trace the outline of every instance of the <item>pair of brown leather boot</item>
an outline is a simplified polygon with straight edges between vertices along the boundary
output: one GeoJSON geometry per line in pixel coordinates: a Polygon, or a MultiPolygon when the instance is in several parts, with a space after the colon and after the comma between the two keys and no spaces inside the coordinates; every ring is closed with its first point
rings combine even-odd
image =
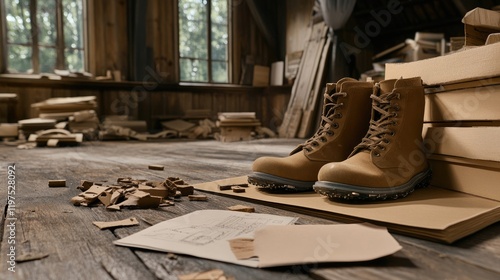
{"type": "Polygon", "coordinates": [[[253,164],[253,172],[249,177],[249,182],[263,189],[297,191],[306,191],[313,190],[332,199],[362,199],[375,200],[404,197],[416,188],[426,186],[431,178],[431,171],[422,148],[422,130],[424,106],[424,93],[421,79],[417,77],[408,79],[386,80],[379,83],[362,82],[349,78],[343,78],[336,83],[328,84],[324,96],[323,112],[319,129],[312,137],[292,151],[288,157],[281,158],[273,157],[260,157],[253,164]]]}

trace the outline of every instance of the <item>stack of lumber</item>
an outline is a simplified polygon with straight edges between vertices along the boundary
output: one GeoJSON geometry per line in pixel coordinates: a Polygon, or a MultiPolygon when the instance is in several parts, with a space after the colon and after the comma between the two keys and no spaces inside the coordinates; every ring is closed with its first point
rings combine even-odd
{"type": "Polygon", "coordinates": [[[255,129],[257,127],[261,125],[261,123],[256,117],[256,112],[222,112],[218,114],[218,119],[216,122],[216,126],[220,128],[220,140],[223,142],[246,141],[250,140],[252,133],[255,129]]]}
{"type": "Polygon", "coordinates": [[[100,121],[95,111],[93,110],[86,110],[82,111],[75,112],[72,116],[69,117],[68,122],[68,129],[73,133],[82,133],[86,139],[92,140],[96,138],[99,130],[100,121]]]}
{"type": "MultiPolygon", "coordinates": [[[[408,63],[386,64],[386,79],[405,78],[420,76],[424,83],[426,92],[425,99],[424,128],[423,132],[424,142],[433,171],[432,185],[498,201],[500,201],[500,192],[498,192],[498,183],[500,179],[500,154],[497,143],[500,138],[500,81],[500,43],[490,43],[485,34],[474,35],[474,41],[468,38],[472,30],[500,30],[500,13],[482,9],[475,9],[466,15],[465,38],[466,46],[459,51],[444,56],[408,63]],[[478,45],[478,38],[482,38],[483,45],[470,47],[471,41],[478,45]],[[484,27],[494,22],[496,26],[484,27]],[[478,21],[473,21],[472,17],[478,21]]],[[[495,33],[488,36],[497,36],[495,33]]]]}
{"type": "Polygon", "coordinates": [[[20,134],[24,135],[25,138],[28,138],[30,135],[43,130],[54,129],[56,124],[56,120],[50,119],[34,118],[30,118],[32,119],[26,119],[18,121],[18,125],[20,132],[20,134]]]}
{"type": "MultiPolygon", "coordinates": [[[[100,123],[96,111],[97,107],[96,96],[82,96],[80,97],[63,97],[51,98],[37,103],[31,104],[32,114],[40,119],[53,120],[57,123],[56,128],[67,128],[70,132],[84,135],[86,139],[90,140],[95,139],[98,133],[100,123]]],[[[30,121],[31,125],[37,122],[30,121]]],[[[53,127],[48,127],[41,129],[49,129],[53,127]]],[[[35,131],[27,131],[31,133],[35,131]]]]}
{"type": "Polygon", "coordinates": [[[310,136],[311,132],[315,127],[314,122],[316,115],[316,110],[324,85],[324,69],[331,43],[331,39],[327,36],[328,28],[325,23],[322,21],[311,26],[310,37],[305,46],[300,63],[296,79],[293,85],[290,100],[285,113],[283,121],[279,129],[279,136],[283,138],[296,138],[294,137],[304,138],[310,136]]]}
{"type": "Polygon", "coordinates": [[[38,117],[48,119],[65,120],[71,116],[76,112],[87,110],[97,110],[96,96],[82,96],[80,97],[65,97],[51,98],[41,102],[35,103],[31,105],[32,111],[32,117],[38,117]]]}

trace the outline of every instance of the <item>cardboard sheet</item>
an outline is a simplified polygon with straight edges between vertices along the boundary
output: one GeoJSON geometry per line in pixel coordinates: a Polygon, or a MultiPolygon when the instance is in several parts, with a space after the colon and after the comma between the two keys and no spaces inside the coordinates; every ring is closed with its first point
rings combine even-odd
{"type": "Polygon", "coordinates": [[[260,191],[254,186],[250,186],[245,193],[237,193],[219,190],[219,185],[247,183],[247,176],[242,176],[194,185],[195,189],[212,192],[254,201],[258,201],[285,209],[344,222],[366,221],[387,227],[390,231],[442,242],[451,243],[500,220],[500,202],[467,194],[434,187],[430,187],[418,190],[406,198],[372,203],[358,204],[335,202],[313,192],[280,194],[260,191]]]}
{"type": "Polygon", "coordinates": [[[259,260],[259,267],[268,267],[299,264],[334,262],[355,262],[372,260],[395,253],[402,248],[399,244],[388,232],[386,228],[376,226],[368,224],[338,224],[334,225],[310,225],[268,226],[256,231],[254,239],[254,251],[259,260]]]}
{"type": "Polygon", "coordinates": [[[224,210],[199,210],[186,215],[182,216],[159,223],[146,229],[114,242],[117,245],[141,248],[173,253],[186,254],[198,257],[227,262],[252,267],[258,267],[258,261],[254,259],[244,260],[238,260],[232,252],[228,241],[232,239],[245,237],[252,238],[254,231],[268,225],[287,225],[292,224],[298,219],[293,217],[284,217],[275,215],[239,212],[224,210]]]}

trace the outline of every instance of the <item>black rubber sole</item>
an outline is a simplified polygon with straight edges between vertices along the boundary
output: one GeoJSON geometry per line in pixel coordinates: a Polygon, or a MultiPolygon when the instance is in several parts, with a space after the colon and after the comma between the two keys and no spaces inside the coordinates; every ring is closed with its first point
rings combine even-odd
{"type": "Polygon", "coordinates": [[[377,188],[357,186],[331,182],[323,181],[319,181],[314,184],[313,189],[318,193],[327,197],[332,200],[364,201],[376,201],[402,198],[407,196],[412,193],[416,189],[428,186],[432,177],[432,172],[429,168],[427,171],[415,175],[411,180],[404,184],[399,186],[387,188],[377,188]]]}
{"type": "Polygon", "coordinates": [[[255,172],[248,176],[248,183],[254,185],[263,190],[283,192],[299,192],[312,191],[315,181],[299,181],[272,175],[260,172],[255,172]]]}

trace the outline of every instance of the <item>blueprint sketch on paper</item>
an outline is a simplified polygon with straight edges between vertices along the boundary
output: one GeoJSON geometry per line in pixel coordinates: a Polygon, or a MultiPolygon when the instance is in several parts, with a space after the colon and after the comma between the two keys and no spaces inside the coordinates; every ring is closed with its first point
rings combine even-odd
{"type": "Polygon", "coordinates": [[[257,266],[258,262],[255,260],[246,260],[240,261],[236,259],[230,249],[228,241],[235,238],[248,237],[253,237],[254,231],[268,225],[286,225],[293,224],[298,218],[265,214],[249,213],[221,210],[199,210],[183,216],[159,223],[144,230],[114,242],[117,245],[142,248],[168,252],[184,254],[250,266],[257,266]]]}

